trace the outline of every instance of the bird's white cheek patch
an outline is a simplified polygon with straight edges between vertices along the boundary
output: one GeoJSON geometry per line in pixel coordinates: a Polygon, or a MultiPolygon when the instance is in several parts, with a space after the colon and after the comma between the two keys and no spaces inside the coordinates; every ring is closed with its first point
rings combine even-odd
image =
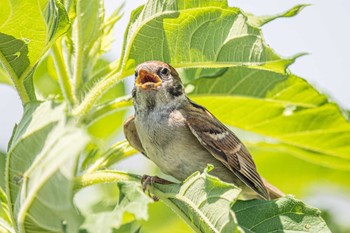
{"type": "Polygon", "coordinates": [[[207,132],[204,133],[206,134],[212,138],[213,139],[219,141],[217,140],[221,140],[226,137],[229,133],[230,132],[226,131],[225,132],[217,134],[214,134],[207,132]]]}

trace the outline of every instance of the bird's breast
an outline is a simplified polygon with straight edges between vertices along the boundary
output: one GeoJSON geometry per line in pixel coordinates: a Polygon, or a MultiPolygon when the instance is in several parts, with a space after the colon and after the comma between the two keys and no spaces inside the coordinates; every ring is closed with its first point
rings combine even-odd
{"type": "Polygon", "coordinates": [[[179,111],[176,110],[167,115],[159,113],[157,114],[150,113],[146,115],[136,115],[135,123],[140,140],[147,155],[164,173],[172,176],[180,180],[183,180],[196,171],[203,171],[207,164],[213,164],[218,169],[224,166],[210,154],[199,142],[192,133],[186,124],[186,121],[179,111]]]}

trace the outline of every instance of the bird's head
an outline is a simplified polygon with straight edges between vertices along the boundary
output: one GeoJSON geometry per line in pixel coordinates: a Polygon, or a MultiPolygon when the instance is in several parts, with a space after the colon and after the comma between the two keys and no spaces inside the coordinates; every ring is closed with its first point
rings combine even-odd
{"type": "Polygon", "coordinates": [[[160,61],[149,61],[138,65],[135,71],[135,85],[133,91],[133,97],[135,105],[135,108],[148,108],[153,110],[155,108],[161,108],[165,106],[170,107],[175,104],[179,104],[181,99],[184,99],[184,87],[178,74],[176,70],[168,64],[160,61]]]}

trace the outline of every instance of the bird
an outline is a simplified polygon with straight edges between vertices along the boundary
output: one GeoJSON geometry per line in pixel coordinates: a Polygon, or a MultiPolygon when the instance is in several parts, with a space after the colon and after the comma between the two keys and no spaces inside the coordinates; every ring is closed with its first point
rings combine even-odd
{"type": "MultiPolygon", "coordinates": [[[[204,107],[194,102],[186,95],[184,86],[177,71],[170,65],[161,61],[148,61],[137,65],[135,72],[135,82],[132,92],[132,97],[135,113],[124,122],[124,134],[129,144],[156,164],[164,174],[170,175],[180,181],[184,181],[189,176],[197,171],[203,171],[210,163],[214,168],[210,173],[225,182],[231,183],[241,189],[239,199],[246,200],[257,199],[270,200],[284,196],[283,192],[269,183],[259,175],[252,157],[248,150],[235,134],[204,107]]],[[[147,186],[147,181],[169,183],[164,179],[157,177],[145,176],[143,187],[147,186]]]]}

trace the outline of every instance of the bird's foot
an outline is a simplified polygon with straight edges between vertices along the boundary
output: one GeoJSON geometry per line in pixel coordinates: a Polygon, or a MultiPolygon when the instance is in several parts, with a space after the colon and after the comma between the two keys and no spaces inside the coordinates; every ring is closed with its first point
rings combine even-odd
{"type": "MultiPolygon", "coordinates": [[[[141,179],[142,188],[145,193],[146,190],[148,185],[151,185],[153,187],[155,183],[162,184],[173,184],[173,182],[163,179],[157,176],[155,176],[143,175],[141,179]]],[[[158,201],[159,199],[159,198],[153,195],[152,196],[150,192],[148,189],[148,194],[154,201],[158,201]]]]}

